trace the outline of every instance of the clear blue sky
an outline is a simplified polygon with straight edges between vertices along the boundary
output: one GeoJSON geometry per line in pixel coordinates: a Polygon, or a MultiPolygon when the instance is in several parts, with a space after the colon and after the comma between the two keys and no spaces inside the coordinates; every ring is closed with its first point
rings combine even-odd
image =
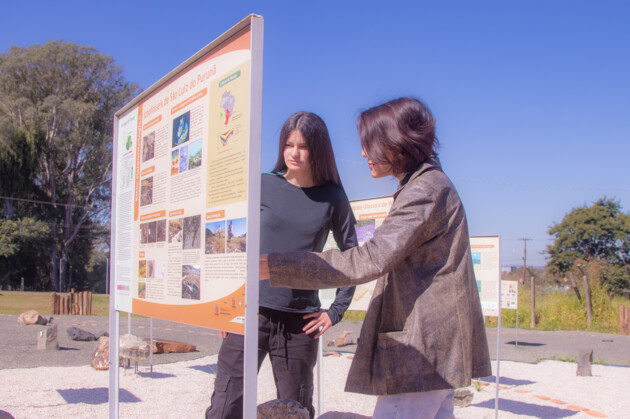
{"type": "Polygon", "coordinates": [[[212,2],[208,1],[114,1],[101,2],[69,1],[3,1],[0,23],[0,51],[7,51],[11,45],[28,46],[60,39],[90,46],[113,57],[124,69],[124,76],[146,88],[250,13],[261,14],[265,20],[263,108],[263,168],[269,171],[275,162],[279,130],[287,116],[300,109],[319,113],[329,126],[341,175],[351,200],[392,194],[398,184],[393,180],[372,180],[361,151],[355,128],[357,112],[398,96],[415,95],[429,104],[436,118],[442,164],[459,191],[467,211],[471,235],[501,235],[503,265],[522,265],[523,243],[519,238],[532,238],[528,243],[528,264],[543,266],[546,258],[540,253],[550,243],[547,228],[571,210],[604,196],[620,200],[625,213],[630,209],[630,186],[628,181],[630,142],[630,1],[517,0],[513,1],[411,1],[407,2],[329,1],[212,2]]]}

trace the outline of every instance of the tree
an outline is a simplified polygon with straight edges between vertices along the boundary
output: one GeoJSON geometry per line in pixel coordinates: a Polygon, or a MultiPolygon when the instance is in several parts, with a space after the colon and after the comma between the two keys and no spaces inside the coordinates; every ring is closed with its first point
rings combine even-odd
{"type": "Polygon", "coordinates": [[[547,251],[550,256],[548,265],[553,273],[563,274],[580,268],[575,263],[580,260],[587,262],[596,262],[613,267],[614,275],[602,276],[602,280],[612,293],[619,293],[625,288],[630,288],[630,281],[627,274],[630,261],[630,215],[622,213],[620,202],[603,197],[592,205],[574,209],[563,218],[562,222],[549,228],[548,233],[555,237],[554,244],[547,247],[547,251]],[[625,281],[619,281],[619,272],[625,272],[625,281]]]}
{"type": "MultiPolygon", "coordinates": [[[[126,81],[111,57],[99,53],[93,48],[54,40],[42,46],[36,45],[28,48],[14,47],[0,57],[0,143],[11,149],[16,139],[21,138],[25,144],[36,147],[37,152],[33,175],[33,184],[50,205],[40,214],[47,218],[54,243],[50,248],[49,262],[51,282],[54,290],[65,291],[68,279],[72,245],[84,225],[88,222],[106,218],[110,200],[111,160],[113,113],[139,92],[137,86],[126,81]]],[[[14,198],[19,195],[19,191],[12,191],[5,197],[14,198]]],[[[5,198],[5,215],[11,200],[5,198]]]]}

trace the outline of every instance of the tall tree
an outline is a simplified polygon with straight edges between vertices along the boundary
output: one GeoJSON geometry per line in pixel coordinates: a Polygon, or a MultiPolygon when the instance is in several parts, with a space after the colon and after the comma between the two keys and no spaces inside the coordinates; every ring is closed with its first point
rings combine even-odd
{"type": "MultiPolygon", "coordinates": [[[[592,206],[586,206],[574,209],[565,216],[561,222],[549,228],[548,233],[555,237],[554,243],[546,248],[550,258],[548,265],[553,273],[566,273],[576,268],[575,263],[581,259],[587,262],[594,261],[618,267],[627,273],[630,262],[630,215],[622,212],[620,203],[612,199],[608,199],[604,197],[595,202],[592,206]]],[[[620,291],[613,287],[612,292],[620,291]]],[[[626,282],[630,284],[627,277],[626,282]]]]}
{"type": "Polygon", "coordinates": [[[37,144],[37,154],[34,182],[50,204],[48,212],[51,235],[55,242],[50,251],[50,267],[53,290],[65,291],[68,278],[69,252],[82,227],[90,220],[96,220],[109,209],[111,169],[112,124],[114,112],[138,92],[137,86],[126,81],[111,57],[99,53],[93,48],[54,40],[42,46],[36,45],[28,48],[14,47],[0,57],[0,122],[0,142],[9,142],[13,133],[18,132],[25,136],[27,144],[37,144]]]}

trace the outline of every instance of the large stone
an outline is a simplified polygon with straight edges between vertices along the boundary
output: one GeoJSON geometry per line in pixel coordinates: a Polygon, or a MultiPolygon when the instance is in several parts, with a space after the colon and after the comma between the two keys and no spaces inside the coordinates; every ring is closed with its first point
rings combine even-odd
{"type": "Polygon", "coordinates": [[[26,325],[35,325],[33,324],[45,325],[48,323],[47,319],[41,316],[37,311],[33,310],[29,310],[20,314],[17,320],[19,324],[26,325]]]}
{"type": "Polygon", "coordinates": [[[286,399],[275,399],[257,406],[257,419],[309,419],[309,413],[307,409],[303,407],[300,403],[294,400],[286,399]]]}
{"type": "MultiPolygon", "coordinates": [[[[181,353],[196,352],[196,346],[191,344],[173,341],[161,340],[154,340],[152,347],[154,354],[181,353]]],[[[149,340],[144,340],[148,343],[149,343],[149,340]]]]}
{"type": "Polygon", "coordinates": [[[93,352],[91,361],[90,365],[97,370],[109,370],[109,337],[100,337],[95,348],[93,352]]]}
{"type": "Polygon", "coordinates": [[[39,332],[37,345],[37,349],[54,350],[59,349],[57,329],[57,325],[49,325],[46,329],[39,332]]]}
{"type": "Polygon", "coordinates": [[[470,405],[472,401],[474,394],[470,389],[466,388],[460,388],[455,390],[453,402],[454,402],[454,406],[462,407],[466,407],[470,405]]]}
{"type": "Polygon", "coordinates": [[[150,345],[141,338],[130,334],[126,334],[120,337],[120,356],[125,359],[136,361],[142,361],[146,360],[150,350],[150,345]]]}
{"type": "Polygon", "coordinates": [[[593,350],[580,350],[578,358],[578,363],[576,375],[579,376],[592,376],[591,370],[591,366],[593,359],[593,350]]]}
{"type": "Polygon", "coordinates": [[[67,329],[67,333],[70,339],[76,341],[96,341],[97,337],[92,333],[73,326],[72,326],[67,329]]]}

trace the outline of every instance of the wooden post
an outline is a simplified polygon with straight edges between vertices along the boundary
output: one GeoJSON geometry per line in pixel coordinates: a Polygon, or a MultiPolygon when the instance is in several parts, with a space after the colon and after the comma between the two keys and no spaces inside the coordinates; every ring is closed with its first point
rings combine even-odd
{"type": "Polygon", "coordinates": [[[620,333],[625,334],[630,334],[630,306],[626,307],[620,304],[619,309],[619,321],[620,333]]]}

